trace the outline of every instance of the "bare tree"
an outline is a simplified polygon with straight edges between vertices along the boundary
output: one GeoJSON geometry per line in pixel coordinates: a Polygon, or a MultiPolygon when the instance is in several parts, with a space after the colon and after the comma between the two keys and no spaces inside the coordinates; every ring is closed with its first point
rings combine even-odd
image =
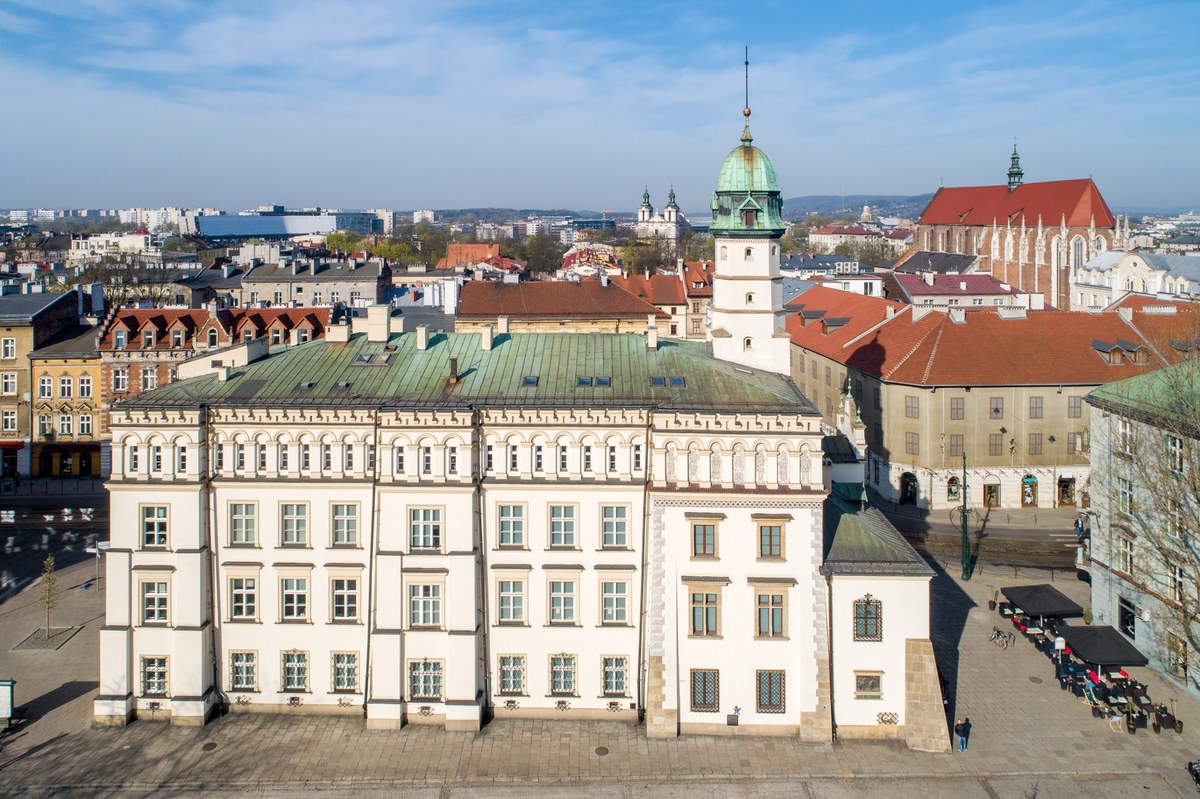
{"type": "Polygon", "coordinates": [[[58,580],[55,570],[55,561],[52,554],[47,554],[43,567],[39,589],[39,600],[46,612],[46,639],[51,638],[51,612],[56,607],[58,580]]]}
{"type": "Polygon", "coordinates": [[[147,302],[156,305],[169,301],[174,293],[173,282],[175,276],[172,271],[161,265],[149,265],[132,260],[110,255],[105,255],[82,271],[77,280],[78,283],[102,283],[106,302],[113,307],[124,307],[134,303],[147,302]]]}

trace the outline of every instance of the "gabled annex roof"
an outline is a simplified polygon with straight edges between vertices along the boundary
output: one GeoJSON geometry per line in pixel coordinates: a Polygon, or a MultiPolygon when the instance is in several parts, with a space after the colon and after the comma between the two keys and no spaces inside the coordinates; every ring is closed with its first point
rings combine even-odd
{"type": "Polygon", "coordinates": [[[684,305],[686,301],[683,283],[676,277],[659,274],[648,276],[640,274],[633,274],[628,276],[615,276],[609,279],[615,285],[638,297],[656,305],[684,305]]]}
{"type": "Polygon", "coordinates": [[[649,315],[667,319],[666,314],[649,302],[613,285],[605,285],[597,279],[587,279],[577,283],[570,281],[528,281],[512,284],[495,281],[471,281],[462,286],[457,317],[465,319],[493,319],[499,316],[508,316],[514,319],[547,318],[555,319],[566,318],[600,319],[607,318],[645,318],[649,315]]]}
{"type": "Polygon", "coordinates": [[[1023,183],[1010,192],[1007,185],[967,187],[943,187],[938,190],[920,217],[922,225],[967,225],[984,226],[1009,224],[1036,228],[1040,220],[1045,227],[1058,227],[1064,218],[1068,227],[1088,227],[1094,218],[1097,227],[1108,228],[1115,226],[1115,218],[1091,178],[1033,183],[1023,183]]]}

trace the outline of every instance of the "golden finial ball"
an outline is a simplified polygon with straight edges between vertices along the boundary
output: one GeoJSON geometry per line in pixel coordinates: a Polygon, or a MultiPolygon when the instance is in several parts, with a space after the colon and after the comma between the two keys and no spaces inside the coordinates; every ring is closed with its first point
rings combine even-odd
{"type": "Polygon", "coordinates": [[[743,115],[748,118],[751,114],[751,110],[748,106],[743,108],[743,115]]]}

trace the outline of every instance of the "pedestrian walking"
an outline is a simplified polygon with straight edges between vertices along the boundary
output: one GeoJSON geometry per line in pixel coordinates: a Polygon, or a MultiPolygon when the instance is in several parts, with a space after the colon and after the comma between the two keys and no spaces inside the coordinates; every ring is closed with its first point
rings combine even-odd
{"type": "Polygon", "coordinates": [[[1077,517],[1074,523],[1074,530],[1077,537],[1077,541],[1082,539],[1084,530],[1083,523],[1081,518],[1077,517]]]}
{"type": "Polygon", "coordinates": [[[961,752],[966,751],[966,734],[964,721],[961,718],[956,720],[953,730],[957,740],[958,750],[961,752]]]}
{"type": "Polygon", "coordinates": [[[972,726],[969,717],[964,717],[963,724],[963,730],[961,747],[961,751],[965,752],[968,748],[970,734],[972,726]]]}

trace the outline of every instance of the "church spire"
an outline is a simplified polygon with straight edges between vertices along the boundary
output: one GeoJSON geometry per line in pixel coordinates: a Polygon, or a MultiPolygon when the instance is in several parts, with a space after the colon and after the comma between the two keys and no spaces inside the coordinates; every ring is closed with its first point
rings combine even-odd
{"type": "Polygon", "coordinates": [[[749,64],[748,57],[748,46],[745,47],[745,59],[744,63],[745,71],[745,102],[743,112],[745,120],[743,132],[740,139],[745,147],[751,145],[753,138],[750,131],[749,120],[751,113],[748,98],[748,68],[749,64]]]}
{"type": "Polygon", "coordinates": [[[1020,157],[1017,150],[1016,140],[1014,138],[1014,144],[1010,167],[1008,171],[1008,187],[1010,192],[1016,189],[1023,181],[1023,171],[1020,166],[1020,157]]]}

